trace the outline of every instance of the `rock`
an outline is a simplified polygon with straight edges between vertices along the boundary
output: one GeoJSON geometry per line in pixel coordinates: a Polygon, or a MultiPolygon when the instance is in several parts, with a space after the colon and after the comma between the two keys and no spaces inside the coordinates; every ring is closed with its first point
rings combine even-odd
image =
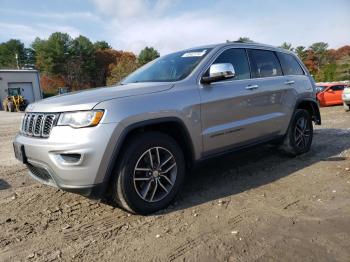
{"type": "Polygon", "coordinates": [[[350,171],[350,168],[348,167],[344,169],[347,171],[350,171]]]}
{"type": "Polygon", "coordinates": [[[35,254],[33,253],[30,254],[26,257],[29,259],[34,258],[35,254]]]}
{"type": "Polygon", "coordinates": [[[158,234],[157,233],[156,238],[160,238],[160,235],[158,234]]]}
{"type": "Polygon", "coordinates": [[[196,213],[194,213],[193,216],[196,217],[199,215],[196,213]]]}
{"type": "Polygon", "coordinates": [[[233,231],[231,231],[231,234],[236,235],[240,232],[236,230],[233,231]]]}
{"type": "Polygon", "coordinates": [[[12,221],[12,219],[11,218],[7,218],[5,222],[8,223],[12,221]]]}
{"type": "Polygon", "coordinates": [[[336,190],[333,190],[332,193],[336,193],[336,190]]]}
{"type": "Polygon", "coordinates": [[[67,224],[63,226],[62,229],[63,230],[65,230],[70,228],[72,227],[68,224],[67,224]]]}

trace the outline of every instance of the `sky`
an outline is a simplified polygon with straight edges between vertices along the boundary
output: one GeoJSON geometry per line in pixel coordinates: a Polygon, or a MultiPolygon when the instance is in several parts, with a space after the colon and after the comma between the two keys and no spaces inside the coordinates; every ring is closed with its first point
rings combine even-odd
{"type": "Polygon", "coordinates": [[[337,48],[350,43],[350,0],[247,0],[243,1],[227,0],[78,0],[0,0],[0,42],[6,41],[12,38],[21,40],[28,46],[37,36],[45,40],[52,33],[57,31],[69,33],[73,38],[83,34],[93,41],[106,40],[114,49],[130,51],[137,53],[146,46],[153,46],[163,54],[200,45],[219,43],[229,40],[237,40],[240,36],[248,37],[254,41],[278,46],[284,42],[288,42],[295,46],[302,45],[307,47],[315,42],[327,42],[331,48],[337,48]]]}

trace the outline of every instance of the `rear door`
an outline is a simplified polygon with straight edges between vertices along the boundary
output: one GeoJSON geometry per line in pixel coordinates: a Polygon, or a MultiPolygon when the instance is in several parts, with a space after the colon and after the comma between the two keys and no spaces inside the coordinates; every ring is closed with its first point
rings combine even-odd
{"type": "Polygon", "coordinates": [[[295,56],[287,53],[280,52],[276,52],[280,62],[282,69],[284,77],[284,90],[286,90],[284,108],[285,112],[289,115],[289,119],[287,119],[286,124],[289,124],[289,121],[294,111],[296,100],[300,97],[309,97],[311,92],[313,88],[311,81],[302,68],[295,56]]]}
{"type": "Polygon", "coordinates": [[[334,103],[337,104],[342,104],[342,96],[345,86],[343,85],[335,85],[337,86],[332,86],[331,88],[334,93],[334,103]]]}

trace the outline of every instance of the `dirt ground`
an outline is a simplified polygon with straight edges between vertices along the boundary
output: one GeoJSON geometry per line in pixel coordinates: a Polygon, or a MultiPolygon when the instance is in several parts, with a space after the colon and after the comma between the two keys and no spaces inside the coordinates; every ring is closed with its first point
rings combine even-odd
{"type": "Polygon", "coordinates": [[[322,108],[323,125],[316,127],[312,150],[303,156],[288,158],[271,146],[257,147],[207,162],[192,172],[176,201],[168,209],[151,216],[139,216],[131,215],[117,208],[37,183],[28,177],[25,167],[14,159],[11,142],[20,125],[21,113],[0,113],[0,261],[51,261],[55,260],[102,261],[288,261],[350,261],[350,113],[346,113],[342,107],[322,108]]]}

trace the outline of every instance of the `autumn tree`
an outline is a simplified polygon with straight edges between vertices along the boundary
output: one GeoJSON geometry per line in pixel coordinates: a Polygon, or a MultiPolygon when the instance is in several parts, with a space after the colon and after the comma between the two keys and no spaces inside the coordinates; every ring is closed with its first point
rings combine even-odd
{"type": "Polygon", "coordinates": [[[137,58],[136,57],[133,53],[127,52],[123,52],[117,63],[114,65],[112,65],[110,77],[107,77],[107,85],[111,86],[116,84],[119,82],[128,75],[137,69],[139,65],[137,62],[137,58]]]}
{"type": "Polygon", "coordinates": [[[94,54],[95,58],[96,69],[95,74],[95,82],[96,86],[105,86],[107,83],[107,79],[110,75],[112,70],[117,64],[119,62],[123,52],[114,50],[112,49],[97,49],[94,54]]]}
{"type": "Polygon", "coordinates": [[[159,57],[160,55],[158,51],[152,47],[145,47],[140,53],[138,57],[138,61],[140,65],[143,65],[159,57]]]}

